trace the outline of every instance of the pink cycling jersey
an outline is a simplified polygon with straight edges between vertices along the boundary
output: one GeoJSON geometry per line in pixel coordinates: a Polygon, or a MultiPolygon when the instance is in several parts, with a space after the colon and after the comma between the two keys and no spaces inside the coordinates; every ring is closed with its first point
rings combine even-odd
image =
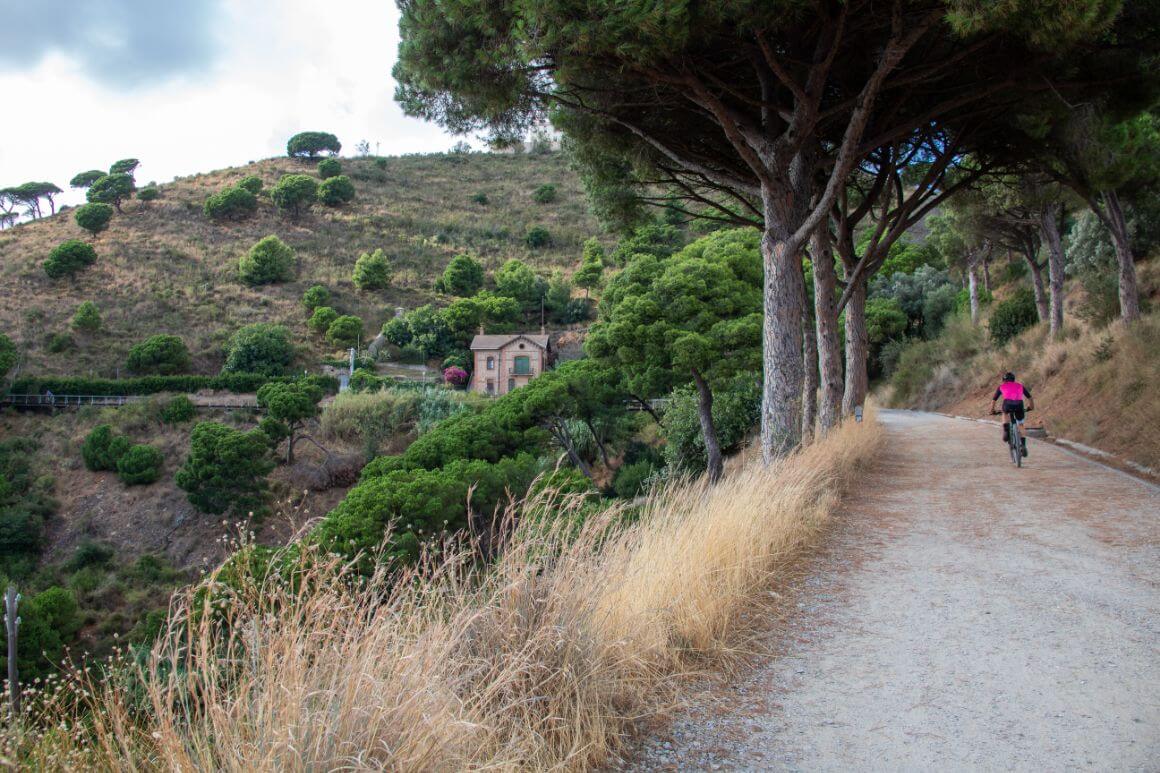
{"type": "Polygon", "coordinates": [[[1016,381],[1002,382],[997,391],[1005,401],[1022,401],[1024,398],[1025,390],[1022,384],[1016,381]]]}

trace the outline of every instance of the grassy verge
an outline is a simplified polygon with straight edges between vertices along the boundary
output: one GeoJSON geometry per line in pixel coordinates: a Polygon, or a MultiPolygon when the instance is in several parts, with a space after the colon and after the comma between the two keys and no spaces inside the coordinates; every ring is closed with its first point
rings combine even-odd
{"type": "Polygon", "coordinates": [[[145,686],[127,691],[128,680],[77,681],[73,704],[57,697],[44,703],[46,726],[58,728],[41,734],[4,734],[0,753],[37,768],[284,770],[381,768],[434,770],[584,768],[608,760],[637,724],[665,710],[688,670],[713,666],[739,640],[738,614],[778,577],[821,530],[847,486],[881,446],[881,429],[873,421],[845,426],[821,442],[768,468],[742,463],[715,489],[692,484],[670,488],[649,499],[636,518],[617,506],[577,524],[578,501],[547,498],[527,503],[502,555],[484,571],[474,569],[467,552],[448,551],[401,578],[380,573],[361,581],[335,557],[298,554],[291,582],[241,572],[209,607],[205,594],[175,600],[169,632],[140,660],[145,686]]]}

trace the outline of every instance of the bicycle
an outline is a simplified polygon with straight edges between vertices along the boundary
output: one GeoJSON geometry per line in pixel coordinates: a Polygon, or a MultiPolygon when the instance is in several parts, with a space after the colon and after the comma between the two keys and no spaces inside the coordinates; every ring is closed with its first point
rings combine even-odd
{"type": "MultiPolygon", "coordinates": [[[[1024,424],[1024,419],[1017,418],[1012,414],[1008,434],[1008,443],[1012,462],[1021,469],[1023,456],[1023,446],[1027,442],[1020,431],[1024,424]]],[[[991,411],[992,415],[1003,415],[1003,411],[991,411]]],[[[1033,409],[1026,409],[1027,412],[1033,409]]]]}

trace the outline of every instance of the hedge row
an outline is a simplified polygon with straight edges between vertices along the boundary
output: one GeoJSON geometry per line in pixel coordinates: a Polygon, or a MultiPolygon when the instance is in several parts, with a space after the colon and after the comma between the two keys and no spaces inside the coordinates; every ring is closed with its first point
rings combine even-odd
{"type": "MultiPolygon", "coordinates": [[[[270,381],[290,381],[293,377],[274,377],[251,373],[229,373],[215,376],[195,375],[153,376],[124,379],[106,379],[75,377],[43,378],[29,377],[16,380],[11,389],[11,394],[41,394],[50,391],[56,395],[87,395],[104,396],[127,395],[144,395],[164,392],[189,393],[204,389],[223,390],[238,393],[251,393],[270,381]]],[[[338,389],[338,381],[333,377],[315,375],[306,377],[309,382],[328,393],[335,393],[338,389]]]]}

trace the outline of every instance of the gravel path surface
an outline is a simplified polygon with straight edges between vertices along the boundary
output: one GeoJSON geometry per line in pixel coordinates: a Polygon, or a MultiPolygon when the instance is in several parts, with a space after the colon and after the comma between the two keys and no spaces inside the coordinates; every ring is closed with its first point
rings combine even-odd
{"type": "Polygon", "coordinates": [[[811,561],[782,624],[770,625],[762,648],[775,654],[731,684],[704,684],[673,721],[642,742],[624,767],[633,770],[1160,770],[1160,489],[1034,440],[1024,469],[1011,467],[996,429],[926,414],[884,411],[879,416],[888,428],[889,450],[853,496],[821,555],[811,561]]]}

